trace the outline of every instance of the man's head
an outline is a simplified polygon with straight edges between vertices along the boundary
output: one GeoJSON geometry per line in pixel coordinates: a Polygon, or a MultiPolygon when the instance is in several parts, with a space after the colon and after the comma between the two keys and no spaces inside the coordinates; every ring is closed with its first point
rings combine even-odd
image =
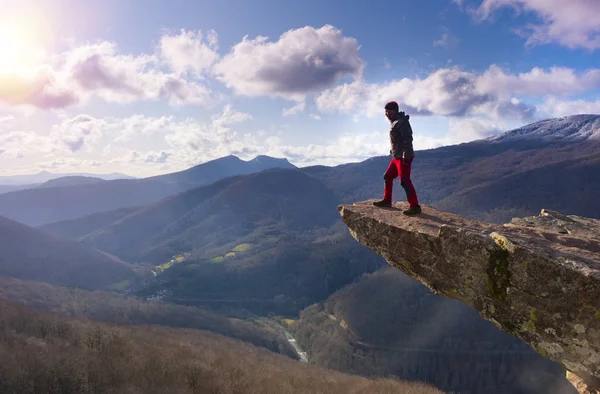
{"type": "Polygon", "coordinates": [[[399,109],[398,103],[394,101],[389,101],[385,106],[385,111],[386,117],[390,120],[391,120],[397,116],[399,109]]]}

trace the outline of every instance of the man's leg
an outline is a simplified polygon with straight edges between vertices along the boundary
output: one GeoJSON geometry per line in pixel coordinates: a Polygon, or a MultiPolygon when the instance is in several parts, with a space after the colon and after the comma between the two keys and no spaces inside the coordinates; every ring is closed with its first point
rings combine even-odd
{"type": "Polygon", "coordinates": [[[385,184],[384,189],[384,195],[383,200],[377,201],[373,203],[373,205],[383,207],[387,207],[391,206],[392,199],[393,183],[394,179],[398,176],[398,169],[396,161],[393,157],[384,175],[384,180],[385,184]]]}
{"type": "Polygon", "coordinates": [[[407,212],[412,213],[418,211],[420,211],[419,207],[420,207],[416,191],[410,177],[411,173],[411,166],[414,159],[410,159],[408,163],[404,163],[404,161],[400,159],[399,170],[399,174],[401,181],[401,185],[405,190],[408,202],[411,209],[407,212]]]}
{"type": "Polygon", "coordinates": [[[384,197],[383,199],[387,201],[392,202],[393,188],[393,183],[396,177],[398,177],[398,163],[397,165],[398,159],[392,158],[388,167],[384,175],[384,180],[385,184],[384,191],[384,197]]]}

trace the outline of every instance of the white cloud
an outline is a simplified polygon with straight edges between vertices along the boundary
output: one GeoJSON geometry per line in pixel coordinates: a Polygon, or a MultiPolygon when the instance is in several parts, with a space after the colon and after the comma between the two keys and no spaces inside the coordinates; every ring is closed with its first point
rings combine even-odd
{"type": "Polygon", "coordinates": [[[330,112],[339,111],[344,113],[348,113],[356,110],[359,105],[369,100],[370,86],[376,86],[374,85],[370,85],[360,80],[350,83],[346,83],[324,91],[315,99],[318,109],[323,112],[330,112]]]}
{"type": "Polygon", "coordinates": [[[321,120],[321,116],[317,114],[311,114],[309,115],[312,119],[317,120],[321,120]]]}
{"type": "Polygon", "coordinates": [[[43,169],[58,169],[66,167],[70,167],[70,171],[73,171],[73,167],[79,169],[83,168],[98,167],[103,165],[102,162],[95,160],[84,160],[73,158],[60,158],[42,163],[38,166],[43,169]]]}
{"type": "Polygon", "coordinates": [[[282,112],[283,116],[288,116],[295,115],[305,110],[305,101],[303,101],[290,108],[284,108],[282,112]]]}
{"type": "Polygon", "coordinates": [[[86,146],[94,145],[99,141],[102,136],[104,127],[104,123],[101,119],[97,119],[91,116],[82,114],[69,119],[64,120],[60,125],[53,126],[49,139],[59,147],[63,147],[72,152],[77,152],[81,150],[86,146]]]}
{"type": "Polygon", "coordinates": [[[268,38],[263,36],[250,40],[247,36],[215,65],[215,71],[221,81],[234,90],[236,94],[251,96],[278,96],[298,101],[302,100],[307,93],[320,90],[331,85],[344,76],[358,77],[362,74],[364,63],[358,54],[359,46],[356,39],[343,36],[340,30],[329,24],[317,29],[309,26],[285,32],[276,42],[268,42],[268,38]]]}
{"type": "Polygon", "coordinates": [[[187,71],[192,71],[198,74],[209,70],[219,58],[219,54],[216,52],[218,40],[217,33],[213,30],[208,31],[205,37],[201,31],[187,31],[182,29],[179,34],[167,33],[161,37],[159,45],[160,54],[163,59],[176,73],[181,74],[187,71]]]}
{"type": "Polygon", "coordinates": [[[546,117],[558,117],[581,114],[600,114],[600,100],[592,101],[577,100],[567,101],[558,99],[554,97],[549,98],[543,103],[537,106],[539,112],[541,112],[546,117]]]}
{"type": "Polygon", "coordinates": [[[109,118],[105,120],[106,127],[116,134],[115,142],[126,142],[141,136],[148,136],[159,133],[166,134],[169,130],[169,128],[172,123],[172,117],[163,116],[159,117],[147,117],[143,115],[136,114],[124,119],[114,118],[109,118]]]}
{"type": "Polygon", "coordinates": [[[257,152],[277,157],[284,157],[288,158],[295,164],[300,166],[320,164],[323,165],[336,165],[349,162],[360,161],[370,157],[385,154],[389,149],[389,138],[386,132],[368,132],[364,133],[345,134],[339,137],[326,144],[312,144],[301,146],[286,145],[277,137],[273,136],[268,138],[262,146],[256,146],[257,152]]]}
{"type": "Polygon", "coordinates": [[[249,134],[248,121],[252,120],[252,115],[234,110],[230,105],[226,105],[221,113],[213,116],[209,125],[203,124],[191,119],[180,122],[173,122],[170,126],[171,133],[167,134],[165,138],[167,142],[177,153],[178,158],[183,162],[191,165],[198,162],[202,158],[208,160],[235,153],[244,152],[248,145],[256,145],[253,136],[249,134]]]}
{"type": "Polygon", "coordinates": [[[56,72],[49,67],[45,66],[39,68],[32,73],[27,75],[9,74],[0,75],[0,103],[4,103],[13,106],[32,106],[43,109],[63,108],[78,103],[79,99],[76,93],[63,82],[60,74],[56,72]]]}
{"type": "Polygon", "coordinates": [[[148,100],[167,99],[172,105],[187,104],[201,104],[207,102],[210,96],[210,90],[205,87],[194,82],[190,82],[174,74],[165,73],[157,69],[157,57],[150,55],[143,55],[135,56],[118,54],[114,43],[104,42],[99,44],[89,45],[80,47],[65,54],[67,73],[73,77],[81,91],[96,94],[107,101],[124,103],[140,100],[148,100]]]}
{"type": "Polygon", "coordinates": [[[442,47],[446,49],[449,49],[454,47],[457,46],[460,41],[458,38],[448,33],[443,33],[441,37],[433,43],[434,46],[438,46],[442,47]]]}
{"type": "Polygon", "coordinates": [[[147,164],[151,163],[158,164],[164,164],[169,158],[169,157],[173,156],[173,152],[167,151],[153,151],[141,152],[137,150],[131,150],[125,154],[114,158],[108,161],[109,163],[132,164],[147,164]]]}
{"type": "Polygon", "coordinates": [[[32,132],[26,131],[12,131],[8,132],[4,132],[0,134],[0,155],[9,158],[22,158],[31,154],[38,153],[48,153],[52,151],[52,146],[49,140],[32,132]]]}
{"type": "Polygon", "coordinates": [[[496,11],[504,7],[511,7],[518,12],[525,11],[533,12],[541,19],[541,23],[535,24],[530,24],[523,28],[518,30],[519,34],[527,38],[526,45],[531,46],[555,42],[569,48],[582,48],[593,50],[600,48],[600,8],[597,0],[570,0],[566,2],[562,0],[483,0],[480,6],[470,11],[480,20],[490,19],[496,11]]]}
{"type": "Polygon", "coordinates": [[[503,127],[496,122],[489,119],[472,117],[473,118],[451,118],[449,121],[449,127],[448,136],[451,144],[454,144],[471,141],[490,137],[503,131],[503,127]]]}
{"type": "Polygon", "coordinates": [[[558,95],[562,96],[582,93],[600,88],[600,69],[592,69],[582,72],[578,72],[574,69],[563,67],[552,67],[548,70],[537,67],[526,73],[514,74],[508,74],[497,65],[491,65],[477,80],[477,86],[479,91],[508,95],[538,96],[551,95],[558,95]]]}
{"type": "Polygon", "coordinates": [[[372,84],[361,81],[343,84],[327,90],[315,99],[318,109],[323,112],[363,113],[370,117],[378,116],[383,113],[383,107],[387,101],[396,100],[405,112],[414,115],[466,116],[488,114],[496,118],[506,118],[524,120],[531,120],[535,115],[535,107],[519,100],[514,96],[529,96],[534,97],[556,95],[567,96],[597,90],[600,86],[600,69],[593,69],[579,74],[574,69],[553,67],[549,70],[534,68],[530,72],[518,74],[508,74],[495,65],[491,65],[486,71],[481,74],[464,71],[456,67],[438,69],[424,78],[405,78],[382,84],[372,84]]]}
{"type": "Polygon", "coordinates": [[[161,70],[159,59],[154,55],[131,55],[118,53],[115,43],[105,42],[81,45],[48,59],[47,62],[28,74],[0,75],[0,102],[15,106],[27,106],[43,109],[64,108],[78,104],[84,104],[93,94],[108,102],[125,103],[143,100],[164,100],[173,106],[186,105],[211,105],[212,93],[207,87],[196,81],[186,79],[176,73],[168,73],[161,70]]]}
{"type": "Polygon", "coordinates": [[[10,115],[6,115],[8,116],[0,116],[0,131],[3,130],[5,130],[12,127],[14,124],[15,119],[14,116],[10,115]]]}
{"type": "Polygon", "coordinates": [[[315,100],[320,111],[329,112],[336,110],[343,112],[361,111],[371,117],[382,115],[384,108],[386,101],[395,100],[400,104],[401,109],[412,115],[427,115],[464,116],[474,108],[487,102],[497,100],[492,95],[478,90],[476,84],[477,75],[454,68],[438,70],[423,79],[411,79],[407,78],[392,81],[386,84],[370,84],[358,81],[351,84],[346,84],[326,91],[315,100]]]}

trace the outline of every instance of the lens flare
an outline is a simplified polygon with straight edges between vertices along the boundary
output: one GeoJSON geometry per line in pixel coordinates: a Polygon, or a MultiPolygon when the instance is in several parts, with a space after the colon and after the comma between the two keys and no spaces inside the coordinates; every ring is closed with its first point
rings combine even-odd
{"type": "Polygon", "coordinates": [[[27,21],[20,21],[0,23],[0,74],[25,74],[41,64],[45,56],[45,52],[31,20],[27,21]]]}

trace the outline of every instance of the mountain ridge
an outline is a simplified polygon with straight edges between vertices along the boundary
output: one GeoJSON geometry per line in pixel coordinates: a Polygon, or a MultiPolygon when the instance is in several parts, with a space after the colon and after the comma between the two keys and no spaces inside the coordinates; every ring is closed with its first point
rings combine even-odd
{"type": "Polygon", "coordinates": [[[226,177],[253,173],[276,167],[297,168],[284,159],[264,158],[254,161],[243,161],[235,156],[228,157],[207,162],[183,171],[141,179],[120,179],[91,184],[48,188],[38,188],[15,191],[0,195],[0,214],[26,224],[35,226],[74,218],[95,213],[150,203],[194,187],[210,184],[226,177]]]}
{"type": "Polygon", "coordinates": [[[6,185],[23,186],[31,184],[44,183],[58,178],[67,177],[92,177],[106,180],[125,179],[136,179],[136,178],[128,175],[116,172],[105,174],[83,173],[53,173],[45,170],[34,174],[0,176],[0,185],[6,185]]]}
{"type": "Polygon", "coordinates": [[[503,141],[510,140],[540,138],[553,141],[573,141],[600,140],[600,115],[594,114],[580,114],[554,118],[546,119],[523,126],[519,128],[508,131],[486,139],[490,141],[503,141]]]}
{"type": "Polygon", "coordinates": [[[83,244],[61,239],[37,229],[33,228],[7,218],[0,217],[0,248],[3,252],[0,256],[0,274],[17,278],[46,282],[51,284],[84,288],[89,289],[105,289],[118,282],[126,281],[132,284],[138,280],[135,267],[105,252],[92,249],[83,244]]]}

